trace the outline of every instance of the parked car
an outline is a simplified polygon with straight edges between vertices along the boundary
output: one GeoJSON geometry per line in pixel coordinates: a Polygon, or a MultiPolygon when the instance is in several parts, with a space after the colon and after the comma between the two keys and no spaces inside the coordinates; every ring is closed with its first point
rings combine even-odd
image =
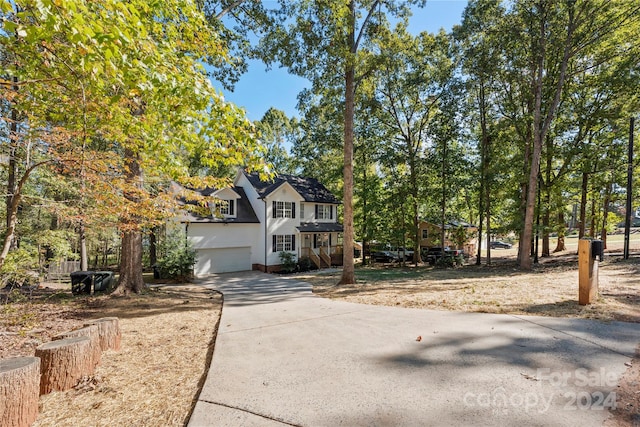
{"type": "Polygon", "coordinates": [[[374,261],[377,262],[389,263],[393,262],[397,262],[400,260],[399,259],[398,255],[393,252],[389,251],[377,251],[379,252],[374,252],[372,256],[374,261]]]}
{"type": "Polygon", "coordinates": [[[491,242],[490,243],[490,248],[493,249],[510,249],[512,246],[512,244],[506,242],[498,241],[493,241],[491,242]]]}
{"type": "Polygon", "coordinates": [[[438,259],[444,256],[454,258],[462,255],[463,257],[464,253],[463,250],[457,249],[450,249],[449,247],[445,247],[443,252],[443,247],[432,247],[422,251],[423,260],[427,262],[432,265],[436,263],[438,259]]]}
{"type": "Polygon", "coordinates": [[[393,247],[388,251],[396,255],[399,260],[401,260],[404,255],[404,257],[405,261],[409,261],[413,260],[414,251],[410,249],[402,247],[393,248],[393,247]]]}

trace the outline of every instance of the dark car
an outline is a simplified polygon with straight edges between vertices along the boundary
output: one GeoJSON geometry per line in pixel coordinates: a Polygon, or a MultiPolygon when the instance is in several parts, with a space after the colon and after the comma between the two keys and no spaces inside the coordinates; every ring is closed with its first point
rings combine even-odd
{"type": "Polygon", "coordinates": [[[375,262],[384,262],[382,263],[398,262],[399,260],[398,256],[396,254],[389,251],[380,251],[378,252],[374,252],[372,256],[375,262]]]}
{"type": "Polygon", "coordinates": [[[456,258],[460,256],[464,256],[463,250],[457,249],[450,249],[449,247],[445,247],[443,252],[443,247],[432,247],[422,251],[423,260],[427,261],[429,264],[434,265],[440,257],[447,257],[456,258]]]}
{"type": "Polygon", "coordinates": [[[512,244],[500,241],[494,241],[490,242],[490,248],[493,249],[510,249],[512,246],[512,244]]]}

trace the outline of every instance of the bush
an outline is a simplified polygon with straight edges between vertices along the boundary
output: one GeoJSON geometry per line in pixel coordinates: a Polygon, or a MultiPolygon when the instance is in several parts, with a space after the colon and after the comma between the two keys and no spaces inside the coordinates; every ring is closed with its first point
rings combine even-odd
{"type": "Polygon", "coordinates": [[[302,272],[310,271],[310,270],[318,268],[312,262],[310,258],[308,257],[303,257],[298,260],[298,270],[302,272]]]}
{"type": "Polygon", "coordinates": [[[193,249],[184,232],[176,229],[168,233],[163,241],[159,246],[159,254],[155,268],[159,270],[161,278],[176,279],[188,279],[191,277],[193,268],[196,262],[196,251],[193,249]]]}
{"type": "Polygon", "coordinates": [[[6,285],[15,286],[32,286],[38,284],[39,278],[37,272],[38,266],[37,249],[32,246],[23,244],[20,248],[10,251],[7,256],[0,272],[0,288],[6,285]]]}
{"type": "Polygon", "coordinates": [[[297,267],[296,258],[295,254],[290,252],[282,251],[279,255],[282,268],[281,271],[287,273],[291,273],[296,271],[297,267]]]}

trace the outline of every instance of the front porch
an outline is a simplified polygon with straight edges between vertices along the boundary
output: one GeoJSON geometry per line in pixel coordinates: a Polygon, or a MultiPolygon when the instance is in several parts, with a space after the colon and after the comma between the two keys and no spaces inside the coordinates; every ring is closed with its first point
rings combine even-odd
{"type": "Polygon", "coordinates": [[[313,248],[309,247],[305,248],[301,248],[300,258],[309,258],[316,267],[320,269],[325,268],[329,268],[333,266],[339,266],[343,265],[343,249],[341,245],[339,246],[313,248]]]}
{"type": "Polygon", "coordinates": [[[339,266],[343,264],[343,256],[342,233],[336,232],[324,232],[320,233],[308,232],[300,232],[301,244],[299,258],[309,258],[314,265],[320,269],[335,266],[339,266]]]}

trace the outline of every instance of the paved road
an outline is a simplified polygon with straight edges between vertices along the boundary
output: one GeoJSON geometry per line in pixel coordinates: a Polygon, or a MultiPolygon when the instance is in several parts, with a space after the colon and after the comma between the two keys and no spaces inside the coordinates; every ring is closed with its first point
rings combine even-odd
{"type": "Polygon", "coordinates": [[[252,272],[209,277],[203,284],[224,292],[224,305],[212,362],[206,381],[188,426],[469,426],[600,426],[609,415],[605,407],[615,403],[616,384],[640,341],[640,329],[637,324],[524,316],[450,312],[371,306],[328,300],[314,296],[309,285],[291,278],[252,272]]]}

